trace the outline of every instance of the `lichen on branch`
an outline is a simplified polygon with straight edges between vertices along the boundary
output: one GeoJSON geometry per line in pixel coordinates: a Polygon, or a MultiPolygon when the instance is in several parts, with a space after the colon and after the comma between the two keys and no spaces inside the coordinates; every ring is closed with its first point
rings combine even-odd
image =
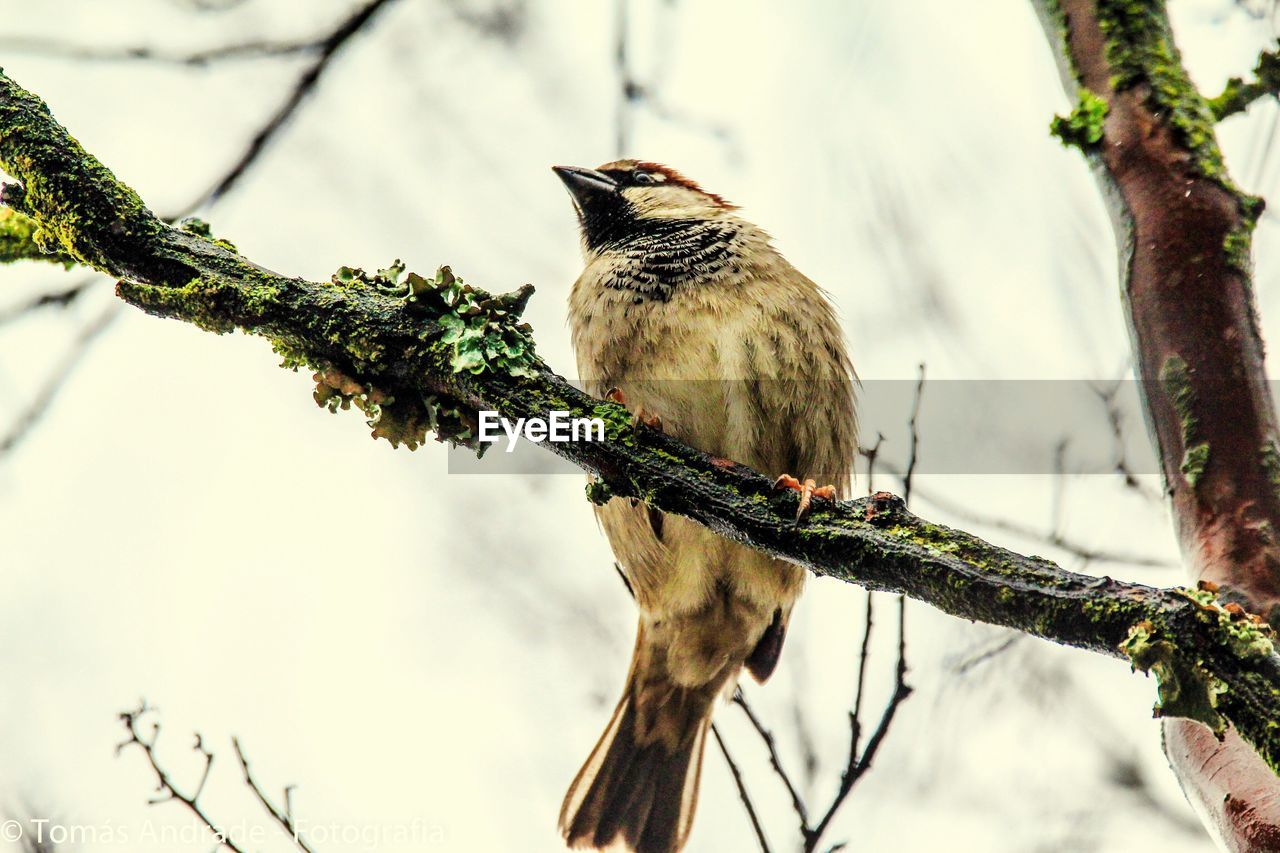
{"type": "Polygon", "coordinates": [[[1067,117],[1055,116],[1050,124],[1050,132],[1060,140],[1064,146],[1075,146],[1086,152],[1099,143],[1103,139],[1104,123],[1109,107],[1106,101],[1085,87],[1081,87],[1078,94],[1078,104],[1067,117]]]}
{"type": "Polygon", "coordinates": [[[1220,121],[1232,115],[1245,111],[1253,102],[1269,95],[1275,97],[1280,96],[1280,50],[1262,51],[1253,71],[1254,78],[1247,82],[1239,77],[1232,77],[1219,95],[1209,100],[1208,105],[1216,121],[1220,121]]]}

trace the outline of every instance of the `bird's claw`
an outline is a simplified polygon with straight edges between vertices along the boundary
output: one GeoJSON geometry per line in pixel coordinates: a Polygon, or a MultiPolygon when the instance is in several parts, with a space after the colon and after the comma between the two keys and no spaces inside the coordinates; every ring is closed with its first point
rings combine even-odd
{"type": "Polygon", "coordinates": [[[778,477],[773,486],[774,490],[790,489],[799,492],[799,501],[795,518],[798,522],[808,515],[811,509],[813,499],[833,500],[837,497],[834,485],[817,486],[813,479],[807,479],[802,482],[789,474],[783,474],[778,477]]]}
{"type": "MultiPolygon", "coordinates": [[[[634,414],[632,418],[632,425],[633,429],[642,424],[658,432],[663,432],[663,424],[660,416],[655,413],[647,412],[642,406],[634,414]]],[[[626,406],[626,398],[623,392],[618,387],[612,387],[605,393],[605,399],[620,405],[626,406]]]]}

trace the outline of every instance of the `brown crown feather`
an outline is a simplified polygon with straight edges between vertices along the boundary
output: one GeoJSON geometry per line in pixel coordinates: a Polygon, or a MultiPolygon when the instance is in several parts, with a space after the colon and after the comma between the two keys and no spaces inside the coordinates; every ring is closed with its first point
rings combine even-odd
{"type": "Polygon", "coordinates": [[[732,204],[719,195],[705,190],[695,181],[687,177],[677,170],[669,166],[651,161],[627,160],[619,160],[599,166],[599,170],[604,171],[612,169],[628,171],[636,169],[648,172],[654,172],[664,175],[667,183],[678,185],[699,193],[711,200],[716,206],[730,210],[737,209],[737,205],[732,204]]]}

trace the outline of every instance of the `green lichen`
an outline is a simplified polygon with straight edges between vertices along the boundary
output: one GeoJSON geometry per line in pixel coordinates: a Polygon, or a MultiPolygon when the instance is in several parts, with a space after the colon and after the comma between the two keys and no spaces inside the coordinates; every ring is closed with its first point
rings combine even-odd
{"type": "Polygon", "coordinates": [[[1160,631],[1149,621],[1143,620],[1134,625],[1120,647],[1121,652],[1128,657],[1134,670],[1138,670],[1155,675],[1157,682],[1158,700],[1153,710],[1155,717],[1181,717],[1202,722],[1219,736],[1226,730],[1226,720],[1217,712],[1218,698],[1227,692],[1227,685],[1205,669],[1199,659],[1189,660],[1183,656],[1173,642],[1162,636],[1160,631]]]}
{"type": "Polygon", "coordinates": [[[453,372],[475,374],[490,372],[519,377],[532,375],[538,362],[530,328],[527,323],[516,323],[534,290],[528,283],[512,293],[495,295],[465,283],[446,266],[441,266],[431,280],[410,272],[405,277],[405,266],[398,258],[391,266],[370,274],[359,268],[342,267],[331,277],[335,287],[348,288],[361,284],[403,297],[408,310],[434,322],[442,332],[439,341],[451,348],[450,363],[453,372]]]}
{"type": "Polygon", "coordinates": [[[1210,455],[1210,447],[1208,443],[1200,439],[1198,421],[1195,414],[1196,398],[1191,381],[1191,370],[1186,361],[1177,355],[1172,355],[1162,364],[1159,376],[1171,403],[1179,419],[1181,438],[1184,451],[1180,469],[1189,486],[1194,490],[1205,471],[1210,455]]]}
{"type": "Polygon", "coordinates": [[[1065,147],[1075,146],[1086,152],[1096,147],[1103,137],[1105,118],[1110,108],[1105,100],[1085,87],[1080,87],[1078,93],[1078,104],[1067,117],[1055,116],[1050,123],[1050,132],[1060,140],[1065,147]]]}
{"type": "Polygon", "coordinates": [[[69,269],[75,265],[75,261],[51,246],[49,241],[42,236],[40,226],[35,220],[12,208],[0,208],[0,264],[24,260],[40,260],[58,263],[69,269]]]}
{"type": "Polygon", "coordinates": [[[197,217],[186,217],[179,224],[179,228],[185,232],[202,238],[231,252],[238,253],[236,246],[229,240],[218,238],[213,235],[211,226],[204,220],[197,217]]]}
{"type": "Polygon", "coordinates": [[[1251,224],[1246,227],[1241,227],[1228,232],[1224,238],[1223,247],[1227,262],[1233,269],[1246,274],[1251,273],[1251,251],[1253,226],[1251,224]]]}
{"type": "Polygon", "coordinates": [[[1106,58],[1112,70],[1111,85],[1118,92],[1144,84],[1148,87],[1148,100],[1151,107],[1164,116],[1186,148],[1192,152],[1195,166],[1201,174],[1236,192],[1228,177],[1222,155],[1214,135],[1214,115],[1186,73],[1170,32],[1165,4],[1160,0],[1098,0],[1097,16],[1106,44],[1106,58]]]}
{"type": "Polygon", "coordinates": [[[587,499],[595,505],[602,506],[608,503],[614,495],[613,491],[604,481],[592,478],[587,482],[585,491],[587,499]]]}
{"type": "Polygon", "coordinates": [[[1211,621],[1220,631],[1225,643],[1238,658],[1245,660],[1268,657],[1274,650],[1274,629],[1259,617],[1252,616],[1237,604],[1229,603],[1224,606],[1213,589],[1203,587],[1195,589],[1180,587],[1173,590],[1198,604],[1200,615],[1211,621]]]}
{"type": "Polygon", "coordinates": [[[954,537],[954,532],[941,526],[917,521],[910,525],[894,525],[884,529],[884,533],[895,538],[904,539],[931,550],[944,553],[955,553],[961,550],[961,545],[954,537]]]}
{"type": "Polygon", "coordinates": [[[1204,471],[1209,459],[1210,446],[1206,441],[1186,447],[1180,467],[1181,471],[1192,490],[1196,487],[1204,471]]]}
{"type": "Polygon", "coordinates": [[[1280,490],[1280,450],[1273,441],[1267,441],[1260,450],[1260,462],[1273,488],[1280,490]]]}
{"type": "Polygon", "coordinates": [[[0,170],[21,182],[20,189],[8,185],[2,199],[39,223],[41,229],[32,236],[43,251],[62,255],[114,275],[133,273],[176,284],[190,278],[190,269],[141,250],[161,236],[167,227],[149,211],[135,192],[119,180],[51,118],[47,105],[0,71],[0,170]],[[122,257],[129,256],[129,270],[121,262],[122,257]]]}
{"type": "Polygon", "coordinates": [[[1254,79],[1247,82],[1239,77],[1232,77],[1227,83],[1222,93],[1208,101],[1209,108],[1215,119],[1219,121],[1233,114],[1245,111],[1252,102],[1268,95],[1275,96],[1280,92],[1280,51],[1263,51],[1253,69],[1254,79]]]}
{"type": "Polygon", "coordinates": [[[618,403],[601,401],[592,407],[589,417],[597,418],[603,421],[605,425],[605,435],[609,441],[622,443],[625,447],[634,447],[636,443],[634,418],[624,406],[618,403]]]}

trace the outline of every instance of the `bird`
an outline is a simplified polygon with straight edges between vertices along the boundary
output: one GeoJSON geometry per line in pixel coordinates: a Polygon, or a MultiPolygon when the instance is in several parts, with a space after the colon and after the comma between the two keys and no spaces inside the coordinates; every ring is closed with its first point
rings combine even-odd
{"type": "MultiPolygon", "coordinates": [[[[839,499],[850,488],[857,436],[853,370],[833,307],[824,292],[783,257],[764,230],[741,217],[737,207],[666,165],[625,158],[594,168],[554,166],[576,209],[585,267],[569,293],[569,322],[580,382],[588,393],[624,404],[635,419],[730,464],[779,475],[775,487],[799,490],[802,514],[816,500],[839,499]]],[[[728,540],[684,517],[662,513],[637,500],[615,496],[595,511],[640,612],[635,643],[623,693],[603,733],[565,795],[558,826],[568,847],[670,853],[683,849],[692,827],[706,736],[718,697],[730,698],[743,669],[763,684],[778,664],[790,617],[806,575],[801,567],[728,540]]]]}

